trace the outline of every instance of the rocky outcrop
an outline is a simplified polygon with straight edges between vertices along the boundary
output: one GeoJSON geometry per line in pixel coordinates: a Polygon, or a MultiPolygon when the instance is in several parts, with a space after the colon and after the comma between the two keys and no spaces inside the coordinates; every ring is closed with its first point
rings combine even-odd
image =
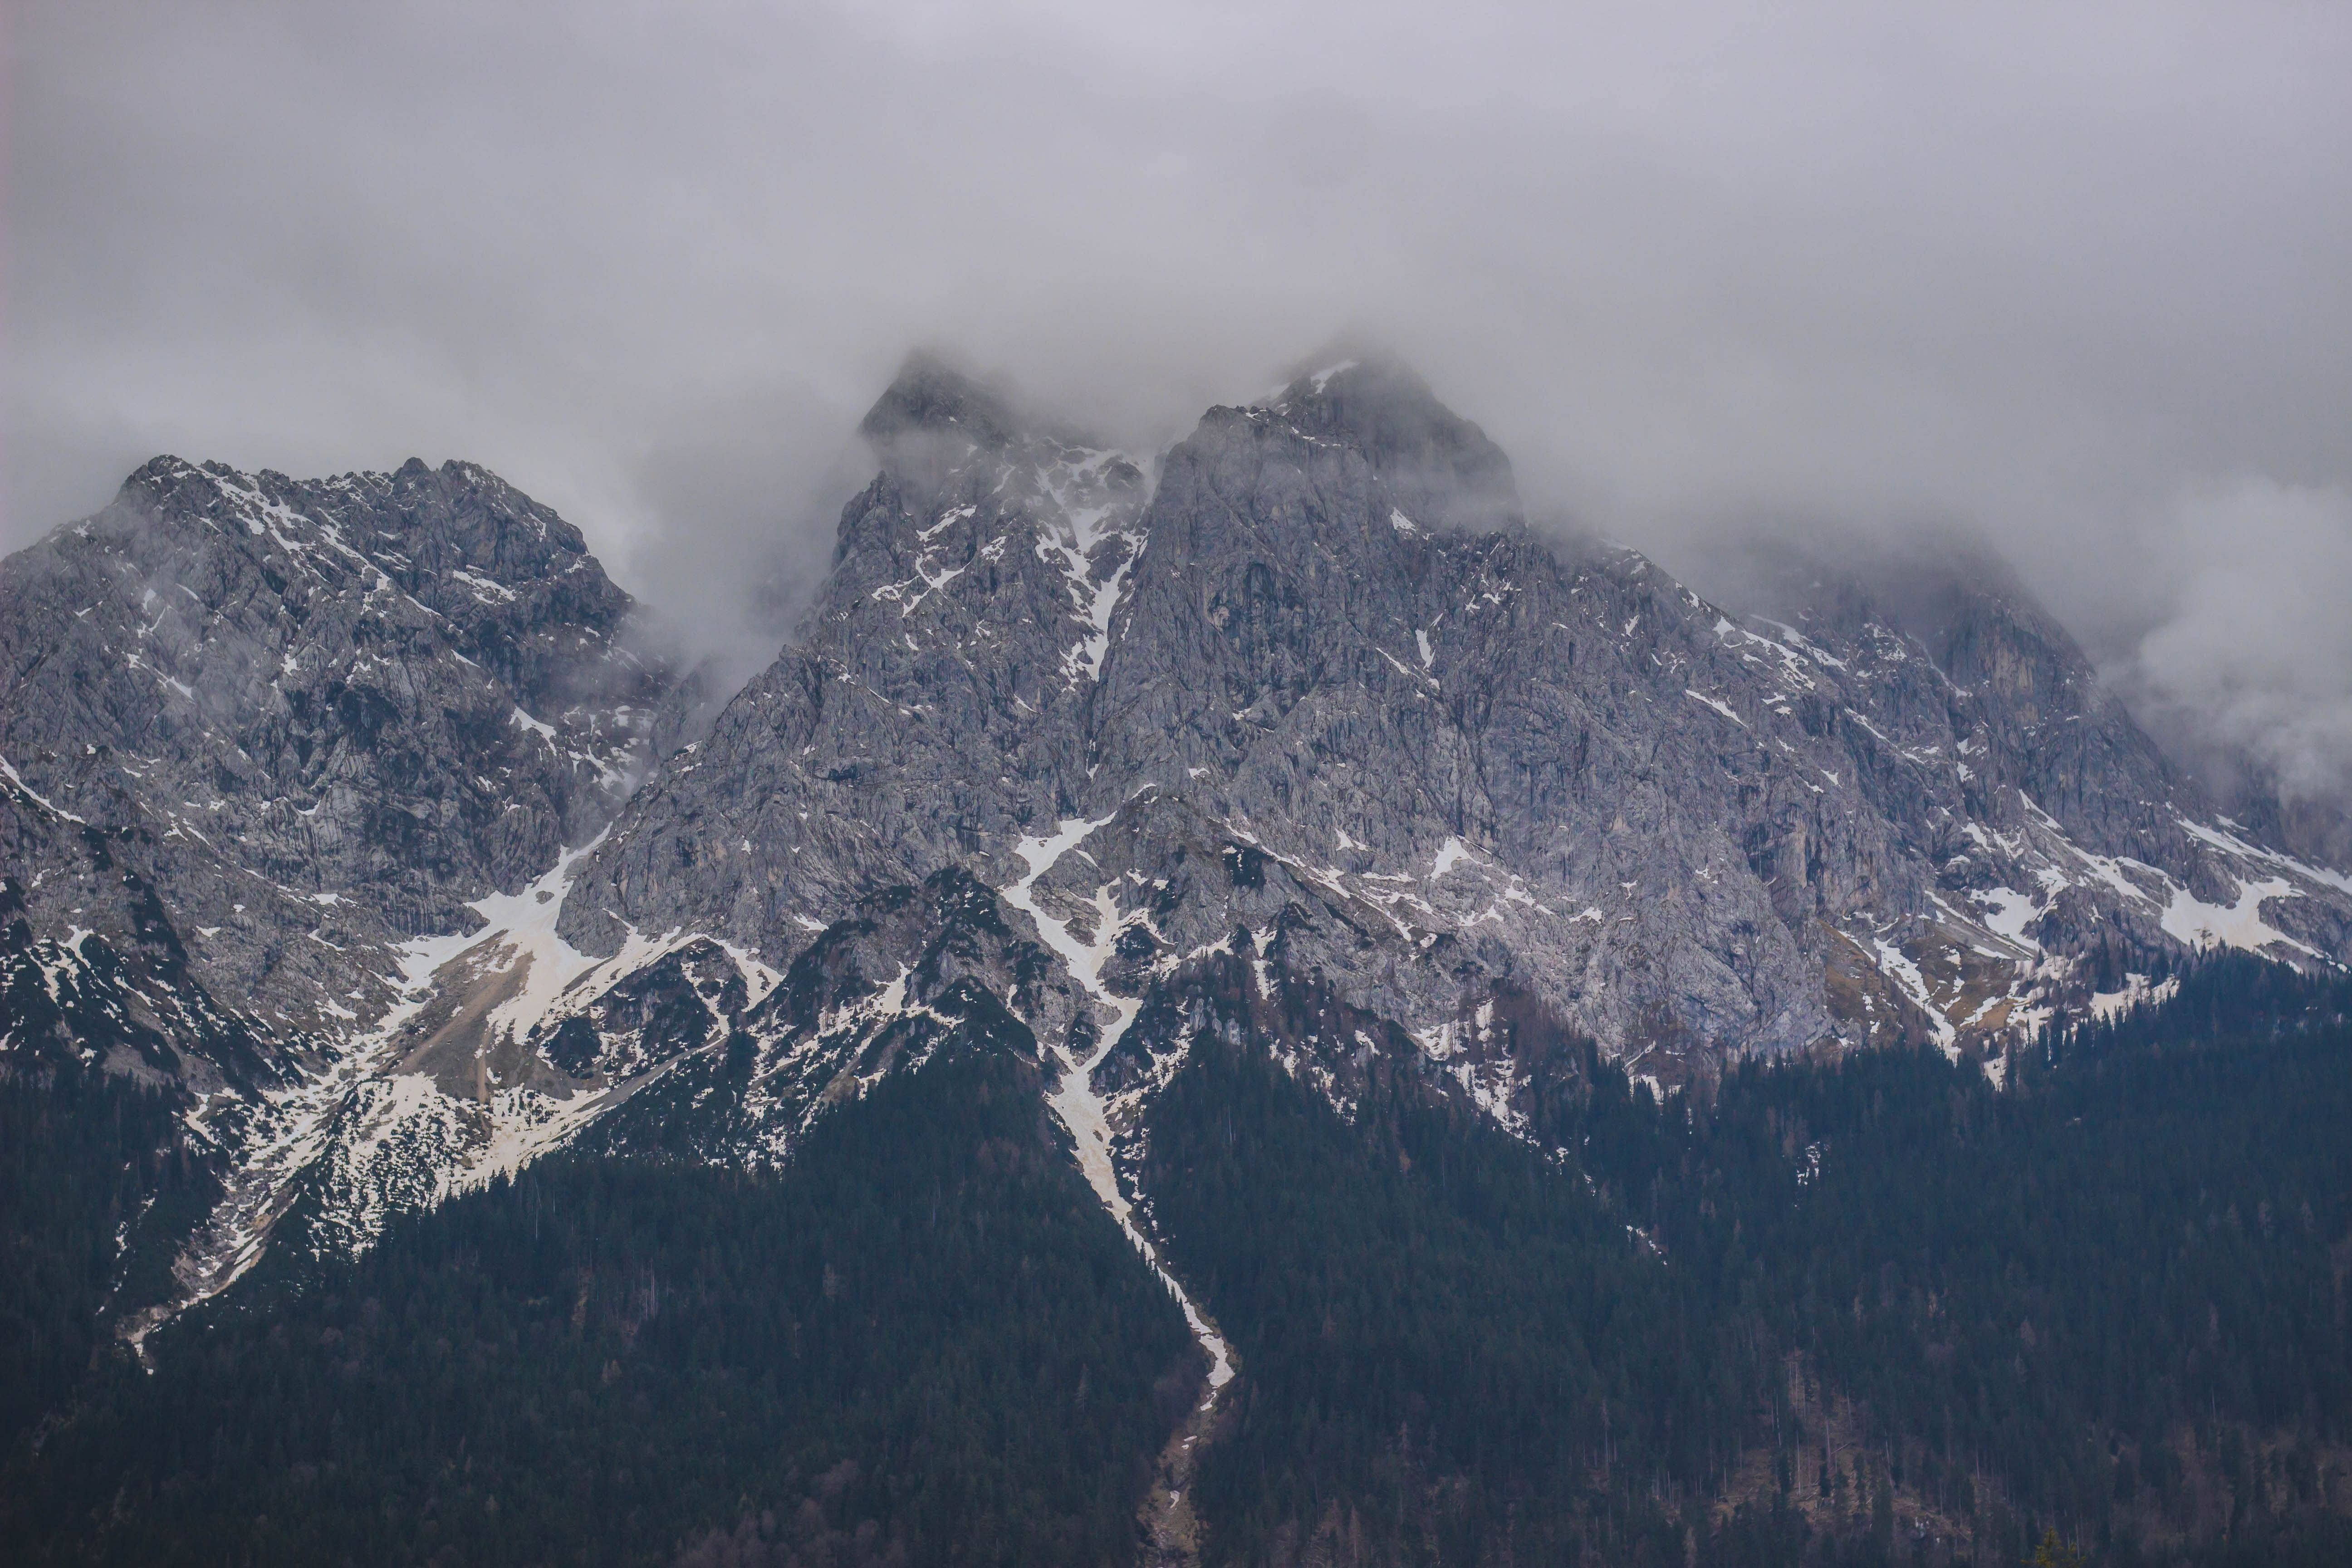
{"type": "Polygon", "coordinates": [[[216,1276],[281,1209],[338,1095],[373,1069],[380,1032],[410,1005],[417,940],[483,925],[470,903],[523,889],[607,822],[651,761],[646,734],[669,679],[626,646],[631,600],[606,578],[575,528],[484,469],[457,463],[308,482],[159,457],[131,476],[111,505],[0,563],[0,826],[11,994],[24,999],[36,972],[44,1005],[12,1005],[5,1045],[18,1059],[81,1053],[181,1091],[196,1131],[222,1163],[238,1219],[189,1278],[216,1276]]]}
{"type": "MultiPolygon", "coordinates": [[[[31,790],[104,826],[136,825],[219,851],[245,877],[331,910],[348,901],[404,936],[448,928],[468,900],[534,880],[564,845],[593,837],[646,764],[641,723],[667,684],[620,640],[632,602],[605,577],[573,527],[487,472],[462,463],[305,483],[161,458],[133,474],[112,504],[0,564],[0,751],[31,790]]],[[[194,951],[200,973],[274,1005],[283,933],[251,925],[192,886],[163,895],[185,922],[218,929],[194,951]]],[[[46,887],[28,895],[37,910],[56,902],[46,887]]]]}
{"type": "Polygon", "coordinates": [[[2063,1005],[2085,1005],[2200,941],[2251,941],[2289,957],[2345,952],[2344,889],[2238,836],[2137,729],[2067,636],[2011,584],[1954,573],[1870,584],[1802,563],[1754,618],[1706,602],[1632,552],[1536,535],[1521,521],[1505,456],[1400,366],[1363,360],[1304,375],[1261,406],[1216,409],[1158,463],[1147,504],[1138,464],[1033,433],[986,392],[918,362],[868,418],[884,472],[843,517],[840,563],[799,644],[730,706],[707,741],[647,790],[590,866],[564,911],[568,937],[610,949],[628,931],[701,926],[780,963],[872,883],[965,865],[1001,887],[1021,875],[1020,845],[1079,822],[1091,831],[1034,890],[1058,920],[1118,922],[1129,984],[1244,930],[1431,1039],[1490,991],[1526,992],[1612,1050],[1671,1079],[1721,1056],[1919,1036],[1990,1058],[2063,1005]],[[1074,491],[1078,473],[1115,476],[1103,491],[1074,491]]]}
{"type": "Polygon", "coordinates": [[[706,736],[663,768],[587,867],[565,908],[562,933],[585,952],[615,952],[631,931],[705,930],[780,963],[875,888],[968,862],[1009,875],[1005,851],[1030,824],[1052,821],[1073,808],[1090,764],[1090,712],[1118,606],[1145,542],[1139,521],[1150,489],[1141,466],[1127,455],[1058,435],[1022,433],[1013,414],[981,389],[919,360],[863,425],[883,458],[882,471],[843,513],[834,573],[806,616],[800,639],[724,707],[706,736]]]}

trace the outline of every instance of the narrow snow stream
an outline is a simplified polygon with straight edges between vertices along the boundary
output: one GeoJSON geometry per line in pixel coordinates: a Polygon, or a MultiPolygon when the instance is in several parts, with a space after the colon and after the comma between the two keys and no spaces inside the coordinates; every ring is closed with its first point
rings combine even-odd
{"type": "Polygon", "coordinates": [[[1034,900],[1032,886],[1069,851],[1113,817],[1098,820],[1066,819],[1052,837],[1022,839],[1016,849],[1030,867],[1027,875],[1003,889],[1004,900],[1030,915],[1043,939],[1063,960],[1077,982],[1116,1016],[1092,1055],[1066,1072],[1049,1102],[1074,1136],[1083,1173],[1126,1235],[1175,1295],[1194,1336],[1213,1360],[1202,1408],[1207,1410],[1234,1374],[1228,1345],[1205,1321],[1187,1292],[1160,1262],[1152,1245],[1135,1224],[1113,1166],[1106,1105],[1090,1083],[1093,1072],[1134,1022],[1141,1003],[1110,994],[1098,978],[1118,931],[1118,915],[1108,881],[1097,889],[1094,901],[1097,912],[1095,946],[1082,945],[1061,921],[1042,911],[1034,900]]]}

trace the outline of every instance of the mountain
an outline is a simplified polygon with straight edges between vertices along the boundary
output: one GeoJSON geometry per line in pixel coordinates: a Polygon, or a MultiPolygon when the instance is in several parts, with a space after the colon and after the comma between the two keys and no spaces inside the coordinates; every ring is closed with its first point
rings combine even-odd
{"type": "Polygon", "coordinates": [[[159,1106],[66,1067],[48,1093],[0,1076],[2,1323],[11,1331],[0,1412],[22,1419],[22,1370],[51,1391],[0,1457],[0,1529],[27,1563],[540,1562],[628,1564],[1699,1563],[1724,1567],[2028,1562],[2053,1534],[2099,1562],[2310,1566],[2344,1561],[2352,1356],[2340,1306],[2352,1219],[2352,985],[2236,955],[2190,965],[2171,997],[2047,1041],[1998,1089],[1977,1067],[1906,1047],[1730,1068],[1708,1096],[1658,1101],[1596,1052],[1559,1063],[1546,1150],[1501,1130],[1417,1051],[1368,1055],[1346,1114],[1288,1053],[1330,998],[1260,994],[1245,959],[1220,953],[1196,1001],[1139,1019],[1195,1035],[1147,1117],[1148,1226],[1239,1361],[1210,1403],[1186,1319],[1075,1169],[1034,1035],[1001,1005],[898,1024],[921,1070],[882,1072],[811,1124],[773,1174],[673,1150],[572,1148],[386,1226],[364,1254],[299,1265],[283,1247],[226,1295],[153,1331],[143,1365],[67,1336],[45,1357],[63,1274],[104,1289],[111,1199],[176,1195],[131,1160],[110,1194],[91,1144],[139,1150],[159,1106]]]}
{"type": "Polygon", "coordinates": [[[604,575],[574,527],[481,468],[456,463],[306,482],[159,458],[132,475],[109,507],[0,563],[0,900],[11,1055],[93,1060],[184,1095],[191,1133],[220,1160],[226,1186],[219,1209],[180,1261],[181,1296],[206,1294],[247,1266],[312,1164],[355,1083],[380,1067],[377,1042],[387,1021],[413,1007],[418,934],[480,925],[473,901],[523,898],[563,850],[600,831],[650,762],[646,736],[668,677],[631,652],[624,634],[633,602],[604,575]]]}
{"type": "Polygon", "coordinates": [[[185,1086],[194,1125],[224,1156],[227,1197],[182,1262],[192,1294],[233,1276],[284,1214],[314,1248],[362,1243],[386,1215],[487,1177],[631,1108],[602,1138],[637,1138],[751,1039],[763,1086],[786,1059],[810,1086],[757,1111],[763,1133],[707,1131],[713,1158],[778,1158],[818,1100],[813,1063],[859,1059],[879,1022],[970,980],[1006,1002],[1082,1075],[1104,1142],[1131,1131],[1185,1047],[1124,1028],[1156,996],[1182,996],[1217,952],[1245,955],[1268,995],[1286,979],[1325,988],[1367,1026],[1299,1045],[1341,1099],[1364,1050],[1421,1051],[1502,1126],[1530,1137],[1550,1061],[1585,1039],[1663,1090],[1747,1058],[1921,1038],[1994,1072],[2039,1026],[2143,994],[2184,954],[2218,943],[2313,963],[2352,955],[2352,879],[2271,847],[2215,808],[2138,729],[2063,630],[1994,566],[1860,575],[1784,556],[1745,608],[1711,605],[1633,552],[1528,528],[1506,456],[1402,366],[1372,357],[1314,369],[1257,405],[1216,408],[1167,453],[1131,456],[1029,417],[984,384],[918,355],[860,426],[881,467],[842,515],[833,572],[782,654],[656,767],[651,743],[691,692],[627,646],[628,605],[569,525],[484,471],[460,463],[305,484],[157,458],[102,512],[11,559],[0,579],[9,684],[0,698],[16,984],[54,996],[53,1049],[104,1037],[116,1062],[185,1086]],[[984,929],[1037,944],[1028,958],[938,963],[984,929]]]}
{"type": "Polygon", "coordinates": [[[1329,982],[1467,1073],[1503,1115],[1523,1086],[1509,1047],[1479,1038],[1478,1012],[1507,996],[1671,1084],[1705,1061],[1920,1034],[1979,1060],[2203,943],[2243,944],[2315,962],[2347,952],[2352,883],[2263,846],[2221,816],[2141,733],[2063,630],[2016,589],[1952,578],[1884,607],[1859,584],[1820,572],[1769,621],[1708,605],[1632,552],[1536,536],[1520,519],[1506,458],[1401,366],[1353,363],[1299,378],[1263,406],[1213,409],[1192,437],[1150,464],[1032,432],[980,388],[919,362],[868,417],[884,468],[843,516],[835,574],[810,610],[806,635],[728,706],[707,739],[656,776],[577,874],[558,931],[586,952],[616,953],[637,931],[700,932],[779,964],[876,883],[962,865],[999,889],[1023,884],[1100,978],[1095,1025],[1244,928],[1266,962],[1329,982]]]}
{"type": "MultiPolygon", "coordinates": [[[[1158,1560],[1193,1561],[1210,1542],[1289,1562],[1339,1494],[1421,1520],[1418,1487],[1483,1471],[1486,1420],[1612,1478],[1621,1439],[1658,1468],[1637,1529],[1667,1531],[1675,1487],[1728,1498],[1764,1393],[1760,1343],[1801,1359],[1818,1297],[1780,1271],[1750,1283],[1805,1304],[1733,1333],[1727,1297],[1657,1284],[1660,1260],[1704,1256],[1719,1281],[1836,1246],[1706,1184],[1769,1189],[1750,1148],[1710,1142],[1709,1106],[1770,1107],[1771,1169],[1817,1169],[1828,1123],[1900,1185],[1849,1086],[1985,1121],[2027,1103],[2058,1039],[2185,1000],[2223,949],[2326,977],[2352,959],[2352,885],[2267,817],[2226,816],[2137,726],[2065,631],[1997,563],[1954,559],[1886,570],[1779,552],[1735,605],[1712,603],[1633,551],[1529,525],[1506,454],[1402,364],[1368,354],[1318,365],[1256,405],[1217,407],[1164,453],[1116,451],[927,356],[911,360],[861,424],[879,471],[842,512],[832,572],[776,660],[723,703],[631,642],[632,605],[562,518],[470,464],[306,482],[156,458],[105,510],[0,563],[0,1084],[140,1094],[81,1157],[147,1173],[78,1186],[58,1226],[111,1226],[54,1292],[144,1354],[248,1311],[315,1337],[357,1331],[305,1305],[357,1291],[378,1238],[398,1237],[409,1288],[560,1334],[548,1279],[600,1277],[593,1231],[480,1298],[426,1258],[440,1211],[506,1235],[522,1170],[702,1172],[610,1212],[630,1236],[786,1183],[886,1102],[902,1143],[910,1095],[950,1069],[1026,1109],[971,1145],[991,1175],[1036,1142],[1127,1241],[1103,1299],[1159,1294],[1194,1342],[1172,1400],[1121,1373],[1119,1431],[1156,1399],[1174,1436],[1084,1483],[1003,1528],[1098,1541],[1106,1497],[1139,1508],[1158,1560]],[[1415,1323],[1463,1310],[1432,1257],[1453,1257],[1560,1404],[1538,1409],[1501,1384],[1400,1453],[1438,1389],[1499,1374],[1422,1343],[1409,1384],[1380,1384],[1384,1329],[1353,1293],[1369,1269],[1415,1323]],[[1233,1467],[1295,1442],[1312,1451],[1272,1494],[1233,1467]],[[1570,1280],[1640,1333],[1558,1317],[1570,1280]],[[1296,1292],[1267,1289],[1268,1258],[1321,1258],[1296,1292]],[[1347,1443],[1318,1449],[1307,1407],[1346,1412],[1347,1443]],[[1672,1405],[1664,1426],[1623,1415],[1629,1398],[1672,1405]],[[1749,1230],[1794,1250],[1755,1263],[1749,1230]],[[1327,1382],[1379,1383],[1349,1405],[1327,1382]]],[[[1052,1183],[968,1209],[974,1233],[1035,1234],[1052,1183]]],[[[711,1253],[673,1259],[709,1304],[738,1289],[711,1253]]],[[[2082,1390],[2035,1417],[2069,1433],[2113,1413],[2082,1390]]],[[[1105,1332],[1162,1373],[1169,1349],[1133,1314],[1105,1332]]],[[[1859,1432],[1812,1369],[1801,1420],[1859,1432]]],[[[2001,1494],[2021,1510],[2088,1506],[2013,1473],[2001,1494]]],[[[1588,1483],[1566,1471],[1509,1482],[1550,1510],[1588,1483]]],[[[865,1493],[877,1531],[954,1535],[865,1493]]],[[[41,1328],[52,1391],[85,1342],[41,1328]]],[[[813,1497],[810,1541],[835,1528],[840,1489],[813,1497]]],[[[894,1192],[892,1226],[915,1236],[919,1186],[894,1192]]],[[[909,1464],[879,1427],[856,1465],[909,1464]]],[[[624,1351],[652,1312],[612,1315],[624,1351]]]]}
{"type": "Polygon", "coordinates": [[[2326,868],[2352,868],[2352,806],[2339,796],[2286,788],[2275,769],[2242,757],[2233,759],[2221,797],[2232,816],[2246,823],[2252,835],[2294,857],[2326,868]]]}

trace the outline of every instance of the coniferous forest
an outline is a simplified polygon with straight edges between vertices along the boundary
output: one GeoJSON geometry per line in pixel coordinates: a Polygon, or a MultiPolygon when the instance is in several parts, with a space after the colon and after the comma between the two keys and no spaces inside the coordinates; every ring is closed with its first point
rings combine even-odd
{"type": "Polygon", "coordinates": [[[0,1530],[32,1560],[132,1563],[404,1563],[871,1562],[1095,1563],[1127,1552],[1149,1460],[1192,1399],[1198,1356],[1176,1308],[1092,1196],[1045,1119],[1033,1067],[1001,1053],[948,1059],[893,1079],[814,1133],[792,1173],[771,1182],[697,1164],[559,1159],[394,1226],[357,1264],[305,1279],[281,1275],[151,1340],[152,1375],[118,1357],[102,1364],[39,1447],[17,1443],[0,1530]]]}
{"type": "Polygon", "coordinates": [[[2231,958],[2198,969],[2168,1005],[2045,1041],[2008,1094],[1927,1048],[1732,1070],[1712,1092],[1659,1106],[1598,1062],[1544,1132],[1560,1160],[1445,1108],[1412,1076],[1378,1081],[1350,1127],[1260,1054],[1198,1045],[1150,1129],[1158,1215],[1180,1269],[1202,1280],[1250,1374],[1205,1479],[1224,1561],[1281,1561],[1318,1546],[1339,1561],[2019,1561],[2052,1525],[2108,1561],[2341,1560],[2352,1538],[2323,1515],[2346,1508],[2352,1366],[2344,1289],[2352,1250],[2352,991],[2231,958]]]}
{"type": "MultiPolygon", "coordinates": [[[[1143,1128],[1141,1183],[1170,1263],[1217,1320],[1240,1363],[1195,1472],[1202,1561],[1225,1563],[2306,1563],[2351,1561],[2352,985],[2234,957],[2192,966],[2167,1002],[2050,1037],[2011,1063],[2008,1089],[1927,1048],[1740,1068],[1663,1104],[1593,1053],[1526,1140],[1502,1133],[1400,1058],[1342,1116],[1252,1040],[1202,1034],[1143,1128]]],[[[1086,1189],[1047,1111],[1025,1038],[943,1055],[818,1122],[786,1171],[755,1177],[681,1159],[554,1158],[392,1227],[357,1261],[274,1265],[148,1340],[146,1369],[113,1342],[105,1315],[121,1226],[200,1185],[158,1099],[71,1074],[4,1079],[7,1455],[0,1521],[13,1557],[47,1563],[1132,1563],[1153,1459],[1195,1400],[1203,1366],[1171,1300],[1086,1189]]]]}

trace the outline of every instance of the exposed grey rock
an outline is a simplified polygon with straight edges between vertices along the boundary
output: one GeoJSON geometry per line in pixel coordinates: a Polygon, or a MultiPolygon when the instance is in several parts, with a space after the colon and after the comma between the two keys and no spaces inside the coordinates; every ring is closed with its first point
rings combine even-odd
{"type": "MultiPolygon", "coordinates": [[[[0,564],[0,750],[35,791],[101,826],[146,825],[161,836],[215,846],[246,878],[331,910],[347,900],[402,935],[462,923],[466,900],[537,879],[563,845],[591,837],[624,797],[641,760],[641,724],[666,685],[617,640],[632,604],[599,570],[575,529],[486,471],[461,463],[306,482],[159,458],[132,475],[112,504],[0,564]]],[[[187,889],[164,894],[175,912],[223,931],[194,950],[205,979],[273,1002],[284,946],[187,889]]],[[[55,901],[45,887],[30,895],[37,910],[55,901]]]]}
{"type": "Polygon", "coordinates": [[[646,765],[646,734],[668,678],[624,645],[631,600],[609,582],[572,525],[484,470],[464,463],[304,482],[160,457],[132,474],[110,506],[0,563],[0,837],[14,979],[37,967],[64,1021],[10,1009],[8,1050],[90,1051],[187,1094],[194,1127],[222,1158],[241,1237],[282,1210],[314,1123],[404,996],[411,939],[482,925],[467,904],[538,879],[562,848],[598,833],[646,765]]]}
{"type": "Polygon", "coordinates": [[[2352,872],[2352,802],[2339,796],[2302,792],[2284,784],[2275,768],[2241,757],[2233,760],[2220,796],[2233,816],[2245,823],[2250,835],[2297,858],[2340,871],[2352,872]]]}
{"type": "Polygon", "coordinates": [[[1009,876],[1012,841],[1071,809],[1088,766],[1088,712],[1109,635],[1107,623],[1143,542],[1136,523],[1148,493],[1143,471],[1125,455],[1052,435],[1017,435],[1000,403],[926,362],[917,362],[864,424],[885,460],[881,474],[843,513],[834,573],[810,611],[800,640],[727,705],[703,740],[670,759],[584,871],[564,910],[562,934],[586,952],[616,952],[629,931],[700,930],[723,936],[778,964],[871,889],[971,860],[1009,876]]]}
{"type": "Polygon", "coordinates": [[[756,1002],[726,1015],[699,1049],[598,1121],[588,1146],[612,1151],[660,1149],[757,1166],[780,1163],[812,1120],[888,1073],[918,1068],[945,1043],[971,1031],[1014,1039],[1024,1054],[1037,1054],[1037,1038],[1066,1038],[1078,1006],[1072,987],[1041,946],[1012,928],[993,891],[964,871],[938,872],[920,885],[880,889],[808,945],[784,975],[756,1002]]]}
{"type": "Polygon", "coordinates": [[[2347,952],[2344,890],[2244,841],[2140,732],[2069,638],[2011,584],[1953,576],[1870,587],[1811,568],[1756,621],[1711,605],[1631,552],[1534,535],[1520,520],[1505,457],[1403,370],[1370,359],[1300,377],[1262,407],[1217,409],[1157,464],[1157,486],[1083,575],[1114,603],[1100,663],[1060,658],[1078,630],[1066,555],[1037,541],[1074,539],[1061,438],[1027,433],[1001,402],[931,363],[915,363],[866,422],[885,471],[844,516],[839,570],[814,608],[806,637],[731,704],[704,744],[639,797],[565,907],[565,934],[608,952],[625,930],[710,929],[778,963],[869,885],[964,864],[1002,887],[1065,819],[1100,824],[1032,892],[1085,941],[1108,918],[1121,944],[1102,970],[1130,993],[1241,930],[1433,1043],[1488,994],[1519,993],[1669,1080],[1712,1057],[1921,1035],[1984,1055],[2203,937],[2266,940],[2284,957],[2347,952]],[[2227,912],[2275,872],[2282,896],[2227,912]]]}
{"type": "Polygon", "coordinates": [[[114,1064],[205,1083],[207,1125],[247,1156],[191,1279],[215,1280],[297,1206],[316,1245],[360,1245],[391,1208],[427,1201],[564,1142],[772,1163],[824,1107],[974,1031],[1088,1072],[1055,1091],[1085,1161],[1116,1146],[1131,1171],[1140,1112],[1202,1030],[1248,1031],[1339,1103],[1402,1059],[1529,1139],[1595,1049],[1667,1086],[1737,1057],[1922,1038],[1988,1065],[2054,1015],[2138,995],[2172,958],[2217,941],[2307,963],[2352,958],[2352,884],[2226,819],[2137,728],[2064,631],[1993,570],[1859,572],[1786,558],[1742,614],[1708,602],[1633,552],[1528,528],[1504,454],[1402,368],[1370,356],[1303,374],[1260,406],[1212,408],[1183,443],[1145,460],[1029,421],[1003,398],[929,360],[913,361],[863,424],[881,470],[842,515],[834,572],[777,661],[729,700],[635,663],[616,638],[626,606],[561,521],[471,468],[303,485],[159,461],[106,513],[0,568],[13,605],[0,752],[25,773],[5,788],[9,995],[106,949],[38,1022],[61,1049],[104,1027],[114,1064]],[[672,737],[679,746],[621,806],[637,761],[672,737]],[[264,1119],[231,1078],[284,1085],[264,1119]],[[182,1003],[181,974],[226,1009],[182,1003]]]}

